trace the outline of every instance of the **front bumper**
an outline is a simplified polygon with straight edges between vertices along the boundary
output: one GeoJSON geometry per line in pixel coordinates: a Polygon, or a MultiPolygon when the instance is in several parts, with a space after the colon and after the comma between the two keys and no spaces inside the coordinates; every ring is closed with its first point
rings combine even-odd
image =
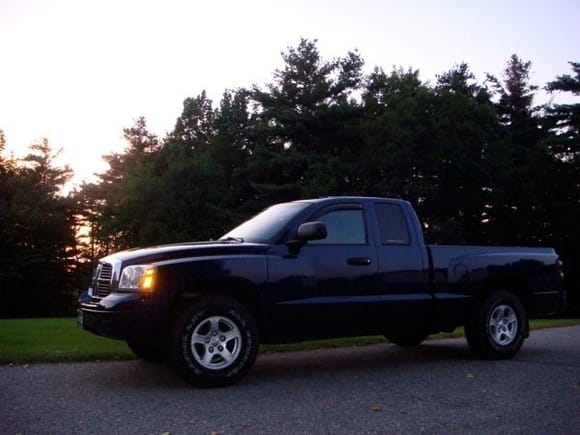
{"type": "Polygon", "coordinates": [[[162,327],[162,321],[159,317],[157,310],[153,310],[152,298],[136,293],[119,294],[114,293],[102,299],[93,298],[86,291],[79,299],[78,320],[81,327],[98,335],[118,339],[127,339],[133,337],[146,336],[160,331],[162,327]]]}

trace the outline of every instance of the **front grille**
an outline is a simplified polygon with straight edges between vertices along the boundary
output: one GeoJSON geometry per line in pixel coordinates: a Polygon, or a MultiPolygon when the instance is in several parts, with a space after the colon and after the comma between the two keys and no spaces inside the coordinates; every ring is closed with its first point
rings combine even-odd
{"type": "Polygon", "coordinates": [[[109,295],[111,291],[111,285],[113,274],[113,266],[108,263],[101,263],[97,270],[96,277],[93,290],[93,296],[102,298],[109,295]]]}

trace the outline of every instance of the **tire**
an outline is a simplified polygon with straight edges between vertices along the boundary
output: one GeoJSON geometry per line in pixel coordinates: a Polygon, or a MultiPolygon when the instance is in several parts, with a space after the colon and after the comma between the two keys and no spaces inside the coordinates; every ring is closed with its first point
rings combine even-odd
{"type": "Polygon", "coordinates": [[[220,296],[208,296],[200,299],[187,308],[172,327],[170,356],[175,367],[184,378],[195,386],[205,388],[229,386],[239,381],[249,372],[258,354],[259,342],[256,324],[252,316],[244,306],[231,298],[220,296]]]}
{"type": "Polygon", "coordinates": [[[466,323],[465,328],[466,339],[472,351],[480,357],[486,359],[508,359],[514,357],[522,346],[525,339],[528,335],[528,324],[527,315],[524,307],[520,301],[513,293],[505,291],[498,291],[489,295],[482,303],[471,320],[466,323]]]}
{"type": "Polygon", "coordinates": [[[411,331],[406,331],[394,333],[390,333],[386,335],[388,341],[397,345],[400,347],[414,347],[419,345],[427,338],[428,334],[422,331],[417,331],[409,330],[411,331]]]}
{"type": "Polygon", "coordinates": [[[127,339],[127,345],[135,355],[139,358],[149,362],[160,362],[164,360],[165,354],[163,347],[159,344],[155,343],[151,343],[141,339],[127,339]]]}

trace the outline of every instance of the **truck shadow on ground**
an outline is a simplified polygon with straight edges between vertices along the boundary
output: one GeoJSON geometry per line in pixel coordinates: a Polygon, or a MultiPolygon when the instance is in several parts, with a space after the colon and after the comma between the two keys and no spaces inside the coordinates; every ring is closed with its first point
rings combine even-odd
{"type": "MultiPolygon", "coordinates": [[[[333,377],[337,378],[369,375],[378,371],[393,372],[411,372],[448,364],[453,365],[459,362],[469,362],[477,359],[462,340],[429,341],[415,348],[403,348],[390,344],[380,344],[368,346],[354,346],[347,348],[327,349],[282,353],[260,354],[248,377],[234,388],[300,381],[333,377]]],[[[96,364],[92,374],[99,384],[107,384],[112,388],[135,389],[155,389],[159,388],[180,390],[192,387],[171,369],[168,365],[151,363],[140,360],[134,360],[125,362],[109,363],[116,365],[114,370],[107,369],[104,364],[96,364]]]]}
{"type": "Polygon", "coordinates": [[[337,376],[344,374],[349,376],[366,373],[370,370],[414,369],[429,363],[429,368],[436,364],[455,363],[459,361],[472,361],[476,359],[462,340],[453,342],[449,341],[427,342],[420,346],[412,348],[403,348],[390,344],[382,344],[335,349],[325,349],[309,351],[260,355],[246,383],[257,384],[300,377],[337,376]]]}

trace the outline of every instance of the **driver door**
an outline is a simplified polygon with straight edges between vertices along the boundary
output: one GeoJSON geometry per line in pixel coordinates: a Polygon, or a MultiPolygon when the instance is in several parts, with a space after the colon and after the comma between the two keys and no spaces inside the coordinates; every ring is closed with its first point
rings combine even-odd
{"type": "Polygon", "coordinates": [[[318,338],[369,333],[376,326],[377,276],[378,265],[375,245],[369,239],[369,233],[363,205],[355,204],[329,206],[317,212],[307,220],[325,223],[327,230],[327,238],[305,243],[295,255],[277,255],[269,257],[269,269],[271,282],[269,298],[275,322],[288,334],[297,334],[304,338],[318,338]]]}

